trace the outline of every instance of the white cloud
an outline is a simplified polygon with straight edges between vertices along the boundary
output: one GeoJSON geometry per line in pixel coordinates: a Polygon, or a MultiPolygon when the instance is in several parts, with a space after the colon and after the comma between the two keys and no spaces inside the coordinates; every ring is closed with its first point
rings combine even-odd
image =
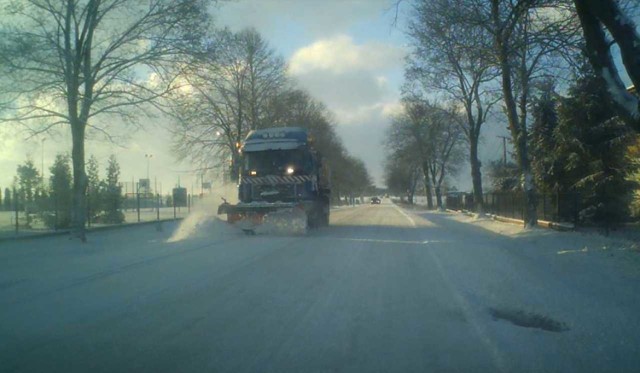
{"type": "Polygon", "coordinates": [[[289,73],[306,89],[315,97],[326,104],[336,115],[339,124],[356,124],[370,119],[373,115],[378,119],[390,114],[388,106],[398,101],[399,93],[388,75],[402,69],[403,49],[394,45],[377,42],[358,44],[348,35],[340,35],[332,38],[321,39],[299,49],[293,54],[289,62],[289,73]]]}
{"type": "Polygon", "coordinates": [[[347,35],[339,35],[331,38],[319,40],[310,45],[297,50],[293,55],[289,64],[289,70],[292,75],[298,75],[320,70],[326,70],[337,73],[362,70],[367,71],[377,71],[400,66],[406,53],[403,49],[395,45],[373,42],[359,45],[355,44],[351,37],[347,35]]]}
{"type": "Polygon", "coordinates": [[[384,153],[381,145],[390,122],[390,116],[400,111],[400,97],[398,77],[403,65],[403,59],[406,53],[403,48],[393,44],[376,41],[357,43],[349,35],[341,34],[333,37],[319,39],[295,51],[289,62],[289,74],[296,79],[300,86],[307,90],[316,98],[324,103],[335,115],[338,133],[352,154],[365,160],[369,170],[378,184],[382,185],[382,168],[384,153]]]}

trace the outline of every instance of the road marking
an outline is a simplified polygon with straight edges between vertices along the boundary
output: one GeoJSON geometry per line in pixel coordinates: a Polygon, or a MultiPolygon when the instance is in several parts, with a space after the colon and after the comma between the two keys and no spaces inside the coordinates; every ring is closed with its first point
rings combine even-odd
{"type": "Polygon", "coordinates": [[[557,254],[560,255],[571,253],[588,252],[588,248],[586,247],[582,248],[584,249],[574,250],[566,250],[558,251],[557,254]]]}
{"type": "Polygon", "coordinates": [[[413,227],[417,227],[417,225],[413,218],[396,205],[393,205],[395,209],[408,219],[413,227]]]}
{"type": "Polygon", "coordinates": [[[439,243],[450,242],[448,241],[434,241],[430,240],[420,241],[396,240],[374,239],[358,238],[336,238],[340,240],[363,242],[386,243],[412,244],[419,245],[424,245],[432,243],[439,243]]]}

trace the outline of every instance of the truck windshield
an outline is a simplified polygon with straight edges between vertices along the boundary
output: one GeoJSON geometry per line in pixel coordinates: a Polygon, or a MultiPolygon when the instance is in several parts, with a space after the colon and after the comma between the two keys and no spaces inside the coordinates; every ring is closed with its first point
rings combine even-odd
{"type": "Polygon", "coordinates": [[[287,168],[292,167],[295,175],[306,174],[311,167],[310,156],[302,150],[298,149],[292,150],[275,150],[252,152],[248,152],[243,155],[243,170],[246,175],[252,171],[256,171],[258,175],[281,175],[286,173],[287,168]]]}

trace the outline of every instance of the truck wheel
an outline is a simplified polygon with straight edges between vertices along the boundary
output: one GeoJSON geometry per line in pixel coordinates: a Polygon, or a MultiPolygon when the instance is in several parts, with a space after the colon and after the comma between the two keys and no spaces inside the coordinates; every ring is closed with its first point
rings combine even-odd
{"type": "Polygon", "coordinates": [[[307,213],[307,224],[308,228],[312,229],[317,227],[318,225],[318,220],[317,215],[313,210],[307,213]]]}
{"type": "Polygon", "coordinates": [[[329,213],[324,211],[323,211],[320,216],[320,226],[325,227],[329,226],[329,213]]]}

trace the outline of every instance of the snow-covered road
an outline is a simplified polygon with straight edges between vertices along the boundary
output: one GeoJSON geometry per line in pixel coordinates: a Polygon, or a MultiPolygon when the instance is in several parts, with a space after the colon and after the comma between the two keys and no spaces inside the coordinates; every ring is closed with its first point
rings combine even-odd
{"type": "Polygon", "coordinates": [[[14,372],[392,372],[631,372],[640,370],[640,268],[634,254],[619,249],[603,238],[547,231],[523,232],[491,223],[477,224],[455,215],[404,211],[388,203],[332,210],[331,226],[302,236],[244,235],[219,222],[199,218],[170,241],[178,224],[166,224],[163,233],[147,226],[92,233],[86,245],[60,237],[14,242],[0,242],[0,372],[14,372]]]}

